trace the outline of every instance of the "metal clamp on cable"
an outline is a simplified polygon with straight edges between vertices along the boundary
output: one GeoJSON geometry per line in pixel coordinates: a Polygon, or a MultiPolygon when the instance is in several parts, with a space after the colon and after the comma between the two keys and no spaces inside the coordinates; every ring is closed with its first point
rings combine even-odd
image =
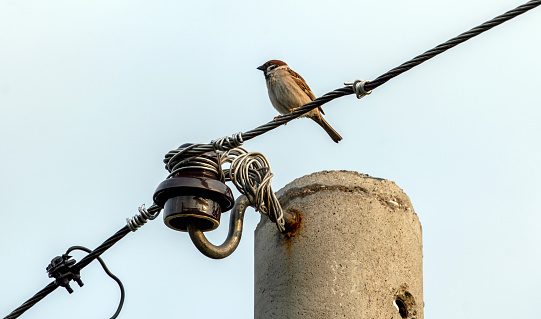
{"type": "Polygon", "coordinates": [[[360,99],[363,97],[372,93],[372,90],[366,91],[364,87],[367,83],[371,83],[369,82],[371,81],[358,79],[353,82],[345,82],[344,85],[351,86],[352,86],[353,90],[355,93],[358,99],[360,99]]]}
{"type": "Polygon", "coordinates": [[[50,278],[55,278],[55,285],[65,287],[67,291],[71,294],[73,291],[69,284],[72,279],[81,287],[84,285],[80,278],[80,270],[73,267],[76,262],[70,255],[64,254],[64,255],[53,258],[51,262],[47,267],[46,270],[50,278]]]}

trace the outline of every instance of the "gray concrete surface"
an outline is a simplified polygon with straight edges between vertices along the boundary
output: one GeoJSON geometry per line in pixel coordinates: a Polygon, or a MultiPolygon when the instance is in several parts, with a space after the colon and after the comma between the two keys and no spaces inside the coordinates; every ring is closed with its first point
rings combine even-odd
{"type": "Polygon", "coordinates": [[[255,296],[254,317],[258,319],[279,318],[349,318],[376,319],[423,318],[422,243],[421,225],[408,197],[394,182],[348,171],[324,171],[298,178],[286,186],[277,193],[283,208],[299,210],[302,215],[301,227],[289,237],[279,234],[275,225],[264,215],[255,231],[255,296]]]}

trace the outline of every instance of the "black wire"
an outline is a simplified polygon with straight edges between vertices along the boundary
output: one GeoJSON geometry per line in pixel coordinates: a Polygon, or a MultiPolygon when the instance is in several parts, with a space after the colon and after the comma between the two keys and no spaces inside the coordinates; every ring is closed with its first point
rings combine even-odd
{"type": "MultiPolygon", "coordinates": [[[[121,294],[121,296],[119,304],[115,313],[111,318],[112,319],[116,319],[120,313],[123,306],[124,301],[125,297],[125,290],[123,285],[120,279],[110,272],[110,271],[101,257],[96,257],[96,258],[108,276],[115,280],[119,286],[121,294]]],[[[92,253],[92,250],[87,248],[83,246],[72,246],[66,251],[66,255],[68,255],[71,251],[76,250],[80,250],[84,251],[88,253],[92,253]]]]}
{"type": "MultiPolygon", "coordinates": [[[[395,77],[441,53],[492,28],[534,8],[541,4],[541,0],[533,0],[524,4],[451,39],[397,67],[392,69],[365,85],[366,90],[373,90],[395,77]]],[[[246,141],[272,130],[292,120],[317,107],[343,96],[349,95],[354,93],[351,87],[348,86],[334,90],[314,100],[295,110],[292,114],[288,114],[260,126],[254,129],[241,134],[242,141],[246,141]]],[[[122,238],[131,230],[126,226],[123,228],[76,264],[79,269],[83,268],[122,238]]],[[[15,319],[58,287],[53,282],[36,294],[4,319],[15,319]]],[[[203,153],[215,150],[213,144],[196,144],[187,151],[183,156],[179,156],[178,161],[185,161],[187,157],[197,156],[203,153]]],[[[166,156],[165,161],[169,167],[174,167],[176,163],[168,163],[170,159],[183,150],[176,149],[169,152],[166,156]]]]}
{"type": "MultiPolygon", "coordinates": [[[[432,58],[441,53],[482,33],[538,6],[541,4],[541,0],[532,0],[463,33],[432,49],[425,52],[376,78],[365,85],[365,91],[372,90],[382,85],[391,79],[432,58]]],[[[280,126],[300,116],[313,109],[340,97],[355,93],[350,85],[335,90],[324,95],[298,108],[290,114],[284,115],[278,118],[249,131],[241,134],[243,142],[263,134],[280,126]]],[[[211,142],[208,144],[195,144],[188,150],[178,149],[170,151],[166,156],[164,160],[168,167],[173,167],[179,163],[190,159],[203,153],[215,150],[211,142]],[[182,151],[182,156],[174,156],[182,151]]],[[[227,147],[230,149],[235,147],[227,147]]]]}
{"type": "MultiPolygon", "coordinates": [[[[130,228],[126,225],[109,238],[94,250],[83,258],[77,263],[73,267],[80,270],[86,266],[104,252],[129,233],[130,233],[130,228]]],[[[58,287],[55,282],[52,282],[8,315],[3,319],[13,319],[17,318],[34,305],[58,287]]]]}
{"type": "Polygon", "coordinates": [[[492,19],[459,35],[436,47],[421,54],[397,67],[390,70],[364,86],[367,91],[368,91],[376,88],[393,78],[424,62],[433,57],[484,32],[534,8],[541,4],[541,0],[532,0],[492,19]]]}
{"type": "Polygon", "coordinates": [[[3,318],[6,319],[12,319],[17,318],[30,308],[49,294],[57,288],[60,287],[54,282],[52,282],[49,284],[24,303],[19,307],[3,318]]]}
{"type": "Polygon", "coordinates": [[[130,228],[126,225],[116,233],[105,241],[99,246],[86,256],[79,261],[73,266],[81,269],[87,266],[91,262],[112,246],[121,239],[129,233],[130,233],[130,228]]]}

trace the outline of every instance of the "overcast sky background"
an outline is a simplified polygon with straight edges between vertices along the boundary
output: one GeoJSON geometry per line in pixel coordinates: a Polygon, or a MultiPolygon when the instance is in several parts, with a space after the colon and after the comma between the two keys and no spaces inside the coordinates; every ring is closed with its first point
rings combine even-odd
{"type": "MultiPolygon", "coordinates": [[[[269,102],[262,73],[255,68],[270,59],[282,59],[303,76],[318,97],[358,78],[371,79],[452,37],[527,1],[523,0],[301,1],[28,1],[0,0],[0,195],[2,210],[0,225],[0,315],[5,316],[50,282],[44,269],[52,259],[74,244],[94,248],[121,228],[143,202],[150,206],[154,189],[167,175],[162,162],[164,154],[186,142],[203,142],[256,127],[278,115],[269,102]]],[[[541,8],[537,8],[481,35],[393,79],[360,101],[351,95],[324,105],[327,119],[345,139],[337,146],[314,122],[301,118],[244,144],[248,150],[264,152],[273,167],[275,191],[300,176],[322,170],[352,170],[395,181],[409,196],[423,226],[425,318],[539,318],[541,219],[539,193],[541,189],[541,93],[541,8]]],[[[124,282],[127,297],[120,318],[253,318],[253,232],[260,218],[251,208],[247,213],[245,231],[238,250],[227,259],[215,261],[201,255],[191,243],[187,234],[168,229],[161,217],[130,234],[103,255],[110,270],[124,282]]],[[[73,283],[74,295],[58,289],[24,314],[21,318],[109,318],[118,307],[119,289],[95,261],[82,271],[83,289],[73,283]]],[[[227,213],[220,228],[208,236],[220,244],[227,233],[227,213]]],[[[86,254],[72,253],[78,261],[86,254]]]]}

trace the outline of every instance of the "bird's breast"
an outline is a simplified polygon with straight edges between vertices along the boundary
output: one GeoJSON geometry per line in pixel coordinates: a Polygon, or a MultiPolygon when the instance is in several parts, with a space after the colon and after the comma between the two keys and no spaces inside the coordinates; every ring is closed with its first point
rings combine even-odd
{"type": "Polygon", "coordinates": [[[311,101],[310,97],[299,87],[295,80],[288,76],[281,76],[278,74],[272,76],[267,79],[267,83],[268,93],[272,104],[277,111],[282,114],[289,114],[290,110],[301,106],[311,101]]]}

